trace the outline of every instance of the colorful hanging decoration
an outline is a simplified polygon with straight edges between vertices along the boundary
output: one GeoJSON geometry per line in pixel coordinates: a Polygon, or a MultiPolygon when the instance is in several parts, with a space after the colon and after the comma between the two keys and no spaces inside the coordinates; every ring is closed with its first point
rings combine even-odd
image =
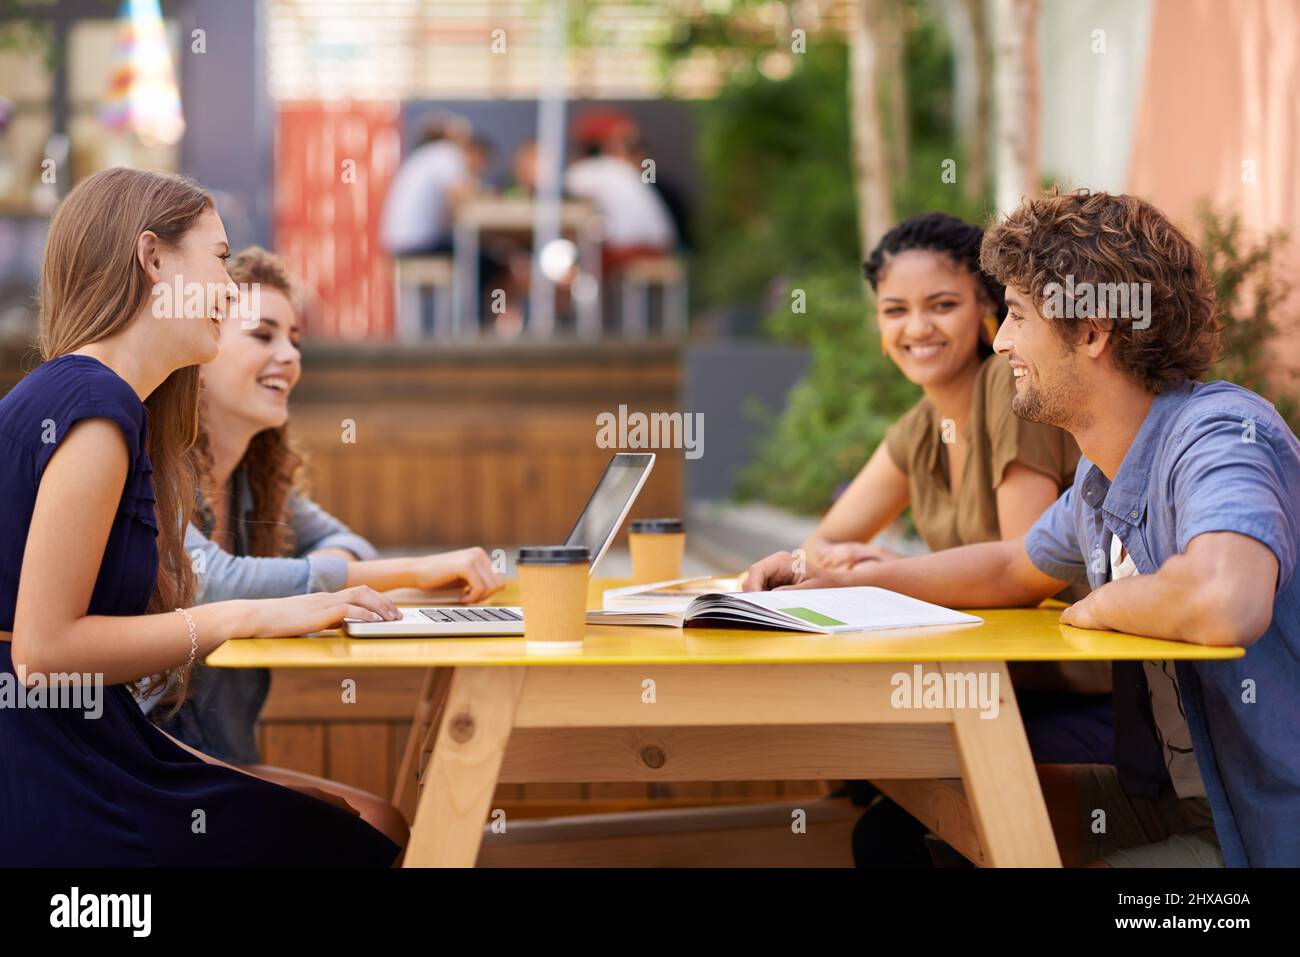
{"type": "Polygon", "coordinates": [[[108,94],[100,112],[101,122],[110,129],[133,132],[143,143],[150,145],[172,145],[179,141],[185,126],[171,53],[158,0],[124,0],[119,18],[108,94]]]}

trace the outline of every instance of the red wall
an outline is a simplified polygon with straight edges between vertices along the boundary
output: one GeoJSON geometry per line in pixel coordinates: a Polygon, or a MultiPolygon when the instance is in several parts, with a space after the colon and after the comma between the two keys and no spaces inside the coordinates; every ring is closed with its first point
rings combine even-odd
{"type": "Polygon", "coordinates": [[[391,263],[379,244],[379,223],[384,197],[401,159],[400,104],[383,102],[348,103],[297,102],[281,104],[277,113],[274,224],[275,246],[319,300],[308,312],[308,336],[353,341],[391,339],[393,326],[391,263]]]}

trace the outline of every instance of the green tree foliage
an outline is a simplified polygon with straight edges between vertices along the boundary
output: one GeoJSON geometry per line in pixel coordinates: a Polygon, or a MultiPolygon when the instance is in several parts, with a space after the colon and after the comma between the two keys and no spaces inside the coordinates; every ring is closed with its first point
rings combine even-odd
{"type": "Polygon", "coordinates": [[[1276,275],[1274,259],[1287,240],[1283,232],[1273,232],[1256,242],[1244,237],[1239,215],[1218,212],[1208,202],[1201,205],[1197,215],[1200,248],[1206,258],[1220,304],[1223,327],[1221,358],[1211,377],[1227,379],[1269,398],[1294,430],[1300,432],[1300,371],[1278,364],[1278,335],[1292,333],[1297,327],[1297,315],[1287,307],[1290,285],[1276,275]]]}
{"type": "Polygon", "coordinates": [[[788,307],[768,318],[773,334],[807,343],[811,353],[808,375],[791,390],[786,407],[778,415],[766,410],[753,410],[765,421],[765,430],[749,466],[740,474],[736,494],[810,514],[822,511],[861,468],[896,417],[919,398],[919,389],[906,380],[881,350],[879,331],[864,301],[862,282],[850,276],[812,277],[799,289],[806,294],[807,314],[796,314],[788,307]]]}
{"type": "MultiPolygon", "coordinates": [[[[751,464],[739,477],[736,494],[810,514],[824,510],[867,460],[888,427],[921,394],[882,353],[869,288],[863,283],[852,172],[845,45],[822,38],[811,44],[788,77],[773,81],[757,71],[741,74],[717,99],[703,106],[700,126],[701,160],[706,181],[701,250],[695,273],[706,302],[766,301],[775,303],[765,324],[767,335],[808,346],[811,366],[780,412],[752,409],[766,424],[751,464]],[[802,289],[806,311],[794,312],[790,293],[802,289]]],[[[952,122],[952,62],[945,34],[917,5],[910,8],[904,60],[908,105],[909,155],[895,182],[895,205],[901,217],[937,208],[977,222],[986,216],[985,203],[965,204],[960,184],[942,181],[944,159],[962,160],[952,122]]]]}
{"type": "Polygon", "coordinates": [[[757,70],[742,73],[714,99],[700,105],[698,144],[703,183],[699,214],[699,248],[693,273],[700,302],[710,306],[760,301],[775,279],[814,272],[853,274],[858,265],[858,246],[846,94],[846,49],[841,42],[822,41],[796,58],[797,68],[784,80],[771,80],[757,70]]]}
{"type": "MultiPolygon", "coordinates": [[[[704,305],[768,302],[767,334],[809,348],[810,369],[781,410],[752,409],[765,425],[751,464],[739,477],[736,493],[811,515],[824,511],[870,456],[890,425],[920,394],[882,354],[869,291],[862,281],[851,163],[846,47],[822,36],[812,41],[788,77],[773,80],[756,68],[739,71],[717,99],[700,105],[700,158],[704,182],[700,248],[694,268],[697,294],[704,305]],[[794,312],[790,293],[802,290],[806,311],[794,312]]],[[[1294,328],[1295,318],[1283,310],[1288,290],[1271,265],[1284,237],[1275,234],[1255,243],[1246,241],[1237,218],[1206,210],[1198,216],[1199,234],[1223,309],[1225,355],[1214,373],[1269,397],[1295,429],[1300,427],[1297,375],[1286,376],[1274,361],[1276,333],[1294,328]]],[[[909,155],[893,186],[898,216],[939,209],[975,222],[988,221],[993,206],[987,194],[973,205],[962,201],[963,156],[954,128],[952,62],[948,37],[922,4],[907,3],[904,64],[908,109],[909,155]],[[956,160],[958,183],[944,183],[941,173],[945,159],[956,160]]],[[[724,24],[711,22],[690,36],[701,45],[729,36],[724,24]]]]}

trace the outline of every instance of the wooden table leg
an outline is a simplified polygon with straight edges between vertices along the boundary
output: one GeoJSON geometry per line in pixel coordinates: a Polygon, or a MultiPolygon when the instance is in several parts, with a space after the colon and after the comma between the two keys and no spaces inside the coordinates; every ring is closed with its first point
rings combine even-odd
{"type": "Polygon", "coordinates": [[[427,719],[433,687],[435,669],[427,669],[414,709],[411,725],[398,769],[391,802],[401,811],[409,826],[412,818],[418,762],[418,751],[421,729],[427,719]]]}
{"type": "Polygon", "coordinates": [[[871,782],[882,792],[974,864],[987,867],[988,862],[977,831],[965,790],[960,780],[946,779],[875,779],[871,782]]]}
{"type": "Polygon", "coordinates": [[[998,676],[999,708],[997,718],[982,718],[977,708],[954,708],[952,730],[954,748],[961,764],[966,795],[987,863],[991,866],[1032,866],[1061,867],[1061,861],[1005,662],[953,662],[940,665],[944,674],[990,672],[998,676]]]}
{"type": "Polygon", "coordinates": [[[453,669],[446,701],[436,725],[437,735],[430,758],[422,776],[420,792],[404,866],[474,866],[505,751],[508,744],[526,672],[525,667],[470,667],[453,669]]]}
{"type": "Polygon", "coordinates": [[[432,668],[427,670],[423,685],[415,706],[411,727],[399,767],[392,800],[409,824],[413,821],[416,805],[421,754],[421,747],[427,736],[432,722],[438,720],[450,684],[451,670],[447,668],[432,668]]]}

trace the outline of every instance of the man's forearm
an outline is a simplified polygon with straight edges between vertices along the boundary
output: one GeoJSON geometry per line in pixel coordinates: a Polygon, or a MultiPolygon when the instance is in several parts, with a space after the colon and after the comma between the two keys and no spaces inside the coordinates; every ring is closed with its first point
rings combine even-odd
{"type": "Polygon", "coordinates": [[[1091,627],[1156,638],[1191,641],[1188,616],[1180,611],[1179,601],[1181,597],[1155,574],[1118,580],[1107,583],[1087,597],[1087,610],[1092,619],[1088,623],[1091,627]]]}
{"type": "MultiPolygon", "coordinates": [[[[1213,584],[1198,578],[1186,556],[1180,555],[1171,559],[1155,574],[1130,577],[1110,582],[1090,594],[1078,607],[1078,620],[1073,623],[1083,627],[1113,630],[1130,634],[1217,646],[1247,646],[1267,628],[1271,615],[1252,613],[1256,609],[1231,607],[1231,603],[1213,584]]],[[[1264,601],[1264,609],[1272,608],[1264,601]]]]}
{"type": "Polygon", "coordinates": [[[1061,584],[1040,575],[1026,577],[1022,567],[1023,546],[1019,540],[982,543],[950,549],[922,556],[861,564],[850,571],[856,584],[886,588],[921,600],[950,607],[968,608],[1034,606],[1060,588],[1061,584]]]}

